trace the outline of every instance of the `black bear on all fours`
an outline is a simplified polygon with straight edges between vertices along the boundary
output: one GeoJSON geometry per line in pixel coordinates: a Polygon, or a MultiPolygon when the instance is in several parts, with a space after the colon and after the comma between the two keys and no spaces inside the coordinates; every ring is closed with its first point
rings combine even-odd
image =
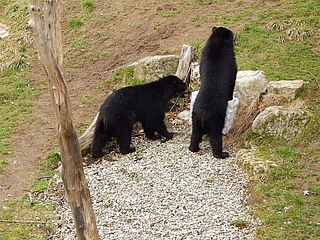
{"type": "Polygon", "coordinates": [[[192,131],[191,142],[189,148],[190,151],[195,152],[200,151],[199,144],[202,140],[202,134],[208,134],[210,138],[210,143],[212,150],[214,156],[218,158],[225,158],[229,156],[228,152],[222,152],[222,130],[224,126],[225,119],[228,101],[233,99],[233,94],[237,72],[237,68],[234,50],[234,36],[232,32],[226,28],[220,27],[219,28],[213,27],[211,36],[209,38],[202,52],[200,63],[200,73],[201,85],[193,107],[192,118],[192,131]]]}
{"type": "Polygon", "coordinates": [[[187,88],[185,83],[177,77],[169,75],[153,82],[145,84],[125,87],[115,91],[106,99],[100,108],[91,146],[91,152],[94,157],[99,157],[103,156],[103,149],[108,141],[110,141],[112,137],[115,137],[120,148],[120,152],[124,154],[130,153],[135,151],[135,148],[130,146],[132,129],[135,122],[141,121],[146,137],[153,140],[158,139],[162,136],[169,139],[173,138],[173,133],[167,131],[165,123],[164,124],[165,113],[167,109],[169,100],[177,94],[183,93],[187,88]],[[161,135],[161,136],[155,134],[155,132],[161,135]]]}

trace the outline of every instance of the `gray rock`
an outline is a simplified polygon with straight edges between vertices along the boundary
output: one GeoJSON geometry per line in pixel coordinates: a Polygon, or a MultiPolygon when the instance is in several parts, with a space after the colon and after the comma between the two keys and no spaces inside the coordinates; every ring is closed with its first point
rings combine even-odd
{"type": "Polygon", "coordinates": [[[250,70],[246,71],[238,71],[236,80],[235,89],[235,93],[234,95],[242,100],[246,99],[250,99],[253,100],[257,97],[262,93],[266,92],[267,86],[267,82],[265,74],[263,71],[255,71],[250,70]]]}
{"type": "Polygon", "coordinates": [[[296,99],[297,95],[301,90],[303,87],[305,83],[303,80],[283,80],[281,81],[270,81],[268,84],[267,89],[268,93],[271,93],[278,94],[285,97],[287,100],[291,101],[295,99],[296,99]]]}
{"type": "Polygon", "coordinates": [[[178,66],[179,60],[179,56],[175,55],[166,55],[162,56],[157,56],[147,57],[140,60],[130,65],[130,66],[134,66],[134,77],[138,79],[143,81],[148,82],[154,81],[162,77],[169,75],[174,75],[176,72],[178,66]]]}
{"type": "Polygon", "coordinates": [[[190,117],[190,112],[189,110],[185,110],[181,112],[180,112],[177,117],[178,119],[183,121],[184,122],[188,122],[190,117]]]}
{"type": "Polygon", "coordinates": [[[199,81],[200,77],[200,73],[199,66],[200,68],[199,62],[195,62],[191,63],[191,67],[190,65],[191,69],[190,80],[199,81]]]}
{"type": "MultiPolygon", "coordinates": [[[[262,93],[266,92],[268,83],[267,82],[265,74],[263,71],[258,71],[248,70],[246,71],[238,71],[236,81],[234,92],[234,96],[240,99],[246,99],[253,100],[262,93]]],[[[190,77],[191,83],[191,88],[194,90],[198,90],[200,87],[200,81],[199,62],[195,62],[191,64],[191,73],[190,77]]]]}
{"type": "Polygon", "coordinates": [[[266,160],[261,158],[256,155],[258,155],[255,149],[241,149],[237,152],[236,157],[236,162],[238,166],[247,171],[254,174],[262,173],[267,172],[271,169],[269,168],[275,167],[278,165],[270,160],[266,160]]]}
{"type": "Polygon", "coordinates": [[[200,87],[200,73],[199,66],[200,68],[199,62],[192,62],[190,66],[191,70],[190,75],[190,89],[193,90],[198,90],[200,87]]]}
{"type": "Polygon", "coordinates": [[[0,23],[0,39],[7,37],[9,34],[9,27],[7,25],[0,23]]]}
{"type": "Polygon", "coordinates": [[[310,118],[309,114],[305,111],[301,110],[293,110],[285,109],[279,106],[273,106],[267,108],[257,116],[253,122],[252,127],[252,131],[259,134],[264,135],[268,135],[272,136],[286,140],[291,140],[296,136],[301,133],[303,127],[308,123],[310,118]]]}

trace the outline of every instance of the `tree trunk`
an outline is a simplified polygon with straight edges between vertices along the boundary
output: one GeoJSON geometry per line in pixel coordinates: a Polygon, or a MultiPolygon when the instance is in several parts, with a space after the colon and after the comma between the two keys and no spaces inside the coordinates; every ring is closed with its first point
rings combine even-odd
{"type": "Polygon", "coordinates": [[[71,208],[76,228],[77,239],[98,239],[98,233],[96,223],[89,192],[83,169],[83,162],[80,150],[80,147],[73,122],[69,98],[62,71],[62,56],[61,33],[60,22],[62,7],[62,0],[44,0],[42,4],[40,0],[30,0],[30,18],[29,25],[33,32],[35,42],[39,52],[40,59],[42,63],[48,79],[49,90],[57,124],[58,140],[61,153],[62,167],[62,178],[64,185],[68,202],[71,208]]]}
{"type": "MultiPolygon", "coordinates": [[[[189,86],[191,69],[190,70],[190,66],[194,58],[194,48],[191,46],[187,45],[183,45],[180,56],[178,67],[176,72],[176,76],[183,80],[187,85],[188,86],[189,86]]],[[[93,135],[94,134],[95,126],[97,119],[99,113],[98,112],[88,128],[79,138],[82,156],[86,155],[90,150],[90,146],[93,135]]]]}

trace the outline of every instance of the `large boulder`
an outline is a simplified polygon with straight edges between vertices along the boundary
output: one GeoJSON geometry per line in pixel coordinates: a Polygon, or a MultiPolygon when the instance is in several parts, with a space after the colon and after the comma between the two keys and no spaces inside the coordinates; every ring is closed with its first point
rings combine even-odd
{"type": "MultiPolygon", "coordinates": [[[[266,79],[265,73],[262,71],[245,70],[247,71],[238,71],[235,84],[234,95],[238,98],[244,100],[253,100],[257,98],[261,94],[266,92],[268,83],[266,79]]],[[[195,62],[191,64],[191,73],[190,77],[191,83],[191,88],[194,90],[198,90],[200,87],[200,79],[199,62],[195,62]]]]}
{"type": "Polygon", "coordinates": [[[156,55],[158,56],[147,57],[140,60],[130,65],[130,66],[134,66],[134,77],[145,82],[151,82],[168,75],[175,75],[178,66],[179,60],[179,56],[175,55],[168,55],[160,56],[156,55]]]}
{"type": "Polygon", "coordinates": [[[298,93],[300,92],[303,87],[305,83],[303,80],[283,80],[279,81],[270,81],[268,84],[267,89],[268,93],[272,93],[283,96],[284,97],[289,101],[291,101],[297,98],[298,93]]]}
{"type": "Polygon", "coordinates": [[[267,86],[267,82],[265,74],[263,71],[255,71],[250,70],[246,71],[238,71],[236,81],[235,87],[235,91],[234,95],[242,100],[253,100],[255,99],[263,93],[266,92],[267,86]]]}
{"type": "Polygon", "coordinates": [[[294,110],[286,109],[280,106],[272,106],[267,108],[256,117],[252,124],[252,131],[259,134],[264,135],[268,135],[272,136],[286,140],[291,140],[296,136],[301,133],[303,127],[309,122],[310,118],[308,112],[301,110],[294,110]]]}

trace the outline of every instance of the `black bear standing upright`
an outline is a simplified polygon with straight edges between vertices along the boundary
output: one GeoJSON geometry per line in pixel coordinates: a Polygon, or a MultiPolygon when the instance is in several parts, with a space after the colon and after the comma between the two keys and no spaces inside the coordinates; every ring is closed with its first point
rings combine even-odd
{"type": "Polygon", "coordinates": [[[135,122],[140,121],[144,129],[147,138],[154,140],[163,137],[170,139],[173,137],[173,133],[167,131],[164,121],[165,114],[168,105],[168,101],[177,94],[184,92],[187,88],[184,82],[177,77],[170,75],[153,82],[145,84],[125,87],[115,91],[106,99],[100,108],[91,146],[91,152],[94,157],[99,157],[103,156],[103,148],[112,137],[115,137],[120,148],[120,152],[124,154],[130,153],[135,151],[135,147],[130,147],[132,129],[135,122]],[[162,136],[155,135],[156,132],[162,136]]]}
{"type": "Polygon", "coordinates": [[[194,104],[192,115],[192,131],[191,142],[189,148],[190,151],[195,152],[200,151],[199,144],[202,140],[202,134],[208,134],[210,138],[210,144],[212,148],[213,155],[218,158],[225,158],[229,156],[228,152],[222,152],[222,131],[225,119],[227,106],[228,101],[233,99],[233,93],[237,71],[237,67],[234,50],[234,36],[232,32],[226,28],[220,27],[219,28],[213,27],[211,36],[209,38],[202,52],[200,63],[200,75],[201,83],[199,91],[194,104]]]}

